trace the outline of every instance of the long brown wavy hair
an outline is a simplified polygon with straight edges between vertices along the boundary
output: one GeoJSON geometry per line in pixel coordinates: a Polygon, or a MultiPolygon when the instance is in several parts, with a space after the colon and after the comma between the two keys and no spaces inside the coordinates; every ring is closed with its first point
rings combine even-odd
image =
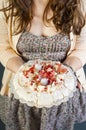
{"type": "MultiPolygon", "coordinates": [[[[85,20],[83,14],[81,10],[81,3],[80,1],[82,0],[49,0],[49,1],[45,9],[43,16],[43,21],[45,21],[49,22],[49,20],[52,20],[57,30],[57,31],[60,30],[64,33],[67,34],[69,34],[72,30],[74,34],[79,35],[83,26],[85,25],[85,20]],[[47,14],[49,10],[50,8],[53,12],[53,17],[49,19],[47,19],[47,14]]],[[[33,0],[7,0],[9,1],[9,5],[8,6],[3,8],[2,11],[4,11],[4,13],[6,17],[6,18],[7,23],[10,16],[12,21],[13,17],[15,17],[15,21],[13,22],[19,22],[16,33],[14,34],[18,34],[19,33],[26,28],[29,23],[31,26],[31,22],[34,16],[32,15],[34,14],[33,11],[33,0]],[[8,16],[7,17],[6,12],[10,11],[8,12],[10,12],[8,16]]]]}

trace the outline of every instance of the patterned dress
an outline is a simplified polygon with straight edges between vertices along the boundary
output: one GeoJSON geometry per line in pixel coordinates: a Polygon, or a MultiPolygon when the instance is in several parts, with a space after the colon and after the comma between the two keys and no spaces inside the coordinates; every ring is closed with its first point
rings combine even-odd
{"type": "MultiPolygon", "coordinates": [[[[7,110],[7,117],[6,126],[6,130],[73,130],[73,129],[75,122],[81,122],[86,120],[86,93],[82,92],[82,94],[78,88],[76,92],[74,92],[74,96],[67,101],[58,106],[53,106],[50,108],[42,108],[30,107],[25,104],[20,103],[19,100],[15,99],[13,95],[9,98],[7,110]]],[[[67,56],[68,51],[70,48],[70,37],[62,33],[56,34],[58,35],[43,37],[45,36],[37,36],[29,32],[25,31],[24,30],[22,34],[20,37],[16,47],[17,47],[17,49],[24,61],[39,59],[60,61],[63,62],[67,56]]]]}

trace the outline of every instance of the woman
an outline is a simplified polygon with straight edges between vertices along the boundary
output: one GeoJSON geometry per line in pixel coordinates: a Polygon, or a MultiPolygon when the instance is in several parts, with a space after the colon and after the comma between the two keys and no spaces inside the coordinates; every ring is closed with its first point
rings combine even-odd
{"type": "Polygon", "coordinates": [[[82,0],[17,0],[2,0],[0,4],[3,8],[0,14],[0,60],[4,67],[5,65],[5,70],[3,78],[3,86],[1,92],[2,95],[9,95],[9,101],[7,109],[7,130],[15,130],[13,129],[20,130],[73,130],[73,126],[75,122],[80,122],[86,120],[86,96],[85,89],[86,91],[85,82],[85,76],[82,68],[86,62],[86,58],[85,53],[86,49],[85,36],[86,35],[85,30],[86,30],[85,23],[85,12],[82,7],[82,0]],[[49,60],[59,60],[71,66],[76,73],[78,80],[78,86],[77,90],[72,98],[71,97],[67,103],[63,103],[59,106],[54,106],[50,108],[41,108],[39,109],[35,107],[30,107],[25,104],[20,103],[19,101],[15,99],[13,95],[11,96],[10,90],[8,85],[12,74],[16,73],[22,64],[27,61],[31,59],[35,60],[35,58],[39,58],[49,60]],[[57,43],[60,43],[60,49],[57,45],[57,43]],[[52,44],[55,43],[55,46],[52,44]]]}

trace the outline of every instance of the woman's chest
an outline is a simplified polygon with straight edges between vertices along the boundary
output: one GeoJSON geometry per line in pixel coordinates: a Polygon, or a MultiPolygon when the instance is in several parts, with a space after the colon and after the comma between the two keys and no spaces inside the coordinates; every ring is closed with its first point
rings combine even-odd
{"type": "Polygon", "coordinates": [[[38,36],[31,33],[27,31],[24,31],[20,37],[19,39],[16,47],[18,52],[20,53],[22,57],[27,59],[27,60],[31,58],[32,59],[36,58],[40,58],[54,60],[59,59],[58,57],[62,58],[63,59],[67,53],[70,47],[70,41],[69,37],[61,33],[51,36],[43,37],[45,36],[38,36]]]}
{"type": "Polygon", "coordinates": [[[60,32],[56,30],[55,26],[52,21],[46,22],[47,21],[42,21],[44,20],[38,17],[34,17],[31,23],[31,27],[30,25],[28,25],[27,30],[28,31],[33,34],[39,36],[51,36],[55,35],[59,33],[60,32]]]}

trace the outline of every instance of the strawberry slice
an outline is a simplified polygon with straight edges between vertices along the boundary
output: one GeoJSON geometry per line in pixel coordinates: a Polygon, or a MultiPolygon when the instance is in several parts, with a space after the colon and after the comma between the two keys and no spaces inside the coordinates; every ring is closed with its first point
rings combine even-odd
{"type": "Polygon", "coordinates": [[[27,70],[26,72],[24,69],[23,74],[27,79],[28,77],[28,75],[29,71],[27,70]]]}
{"type": "Polygon", "coordinates": [[[29,70],[29,72],[34,73],[34,66],[32,66],[29,70]]]}

